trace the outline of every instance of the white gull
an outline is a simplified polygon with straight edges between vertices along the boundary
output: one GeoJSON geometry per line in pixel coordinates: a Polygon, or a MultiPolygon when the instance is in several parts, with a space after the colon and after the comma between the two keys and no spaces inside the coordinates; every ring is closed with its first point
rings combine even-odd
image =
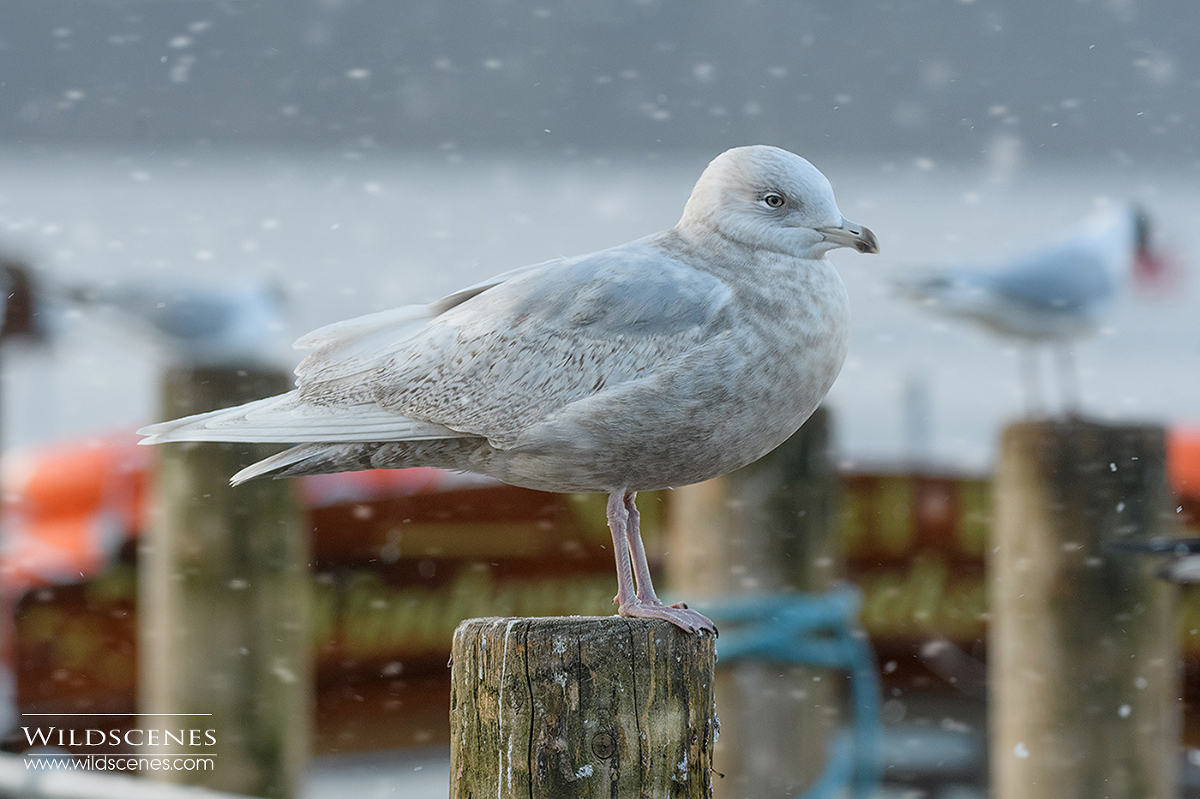
{"type": "Polygon", "coordinates": [[[838,375],[847,352],[849,313],[843,282],[824,255],[836,247],[878,252],[874,234],[842,217],[827,179],[805,159],[776,147],[755,146],[732,149],[715,158],[701,175],[676,227],[617,247],[516,269],[423,306],[404,307],[330,325],[299,339],[296,347],[315,350],[297,366],[297,389],[280,396],[147,427],[143,443],[186,441],[286,442],[297,445],[235,474],[234,484],[256,477],[305,475],[375,468],[429,466],[487,474],[510,484],[548,491],[606,493],[618,576],[617,602],[621,616],[664,618],[686,630],[716,632],[710,620],[683,605],[666,606],[654,592],[638,527],[635,492],[690,484],[722,475],[758,459],[788,438],[813,412],[838,375]]]}
{"type": "Polygon", "coordinates": [[[1148,282],[1162,277],[1167,265],[1163,257],[1152,249],[1148,216],[1136,205],[1112,205],[1101,208],[1058,239],[989,267],[949,266],[913,274],[895,282],[900,292],[935,313],[969,320],[1022,345],[1026,388],[1031,408],[1041,406],[1036,350],[1038,345],[1054,345],[1059,356],[1060,377],[1067,404],[1073,408],[1079,405],[1072,348],[1074,341],[1095,332],[1128,277],[1148,282]]]}

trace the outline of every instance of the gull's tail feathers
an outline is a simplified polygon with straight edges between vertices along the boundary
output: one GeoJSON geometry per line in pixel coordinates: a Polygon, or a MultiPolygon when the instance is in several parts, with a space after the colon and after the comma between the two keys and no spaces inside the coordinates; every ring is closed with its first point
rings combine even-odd
{"type": "Polygon", "coordinates": [[[289,475],[290,470],[295,470],[295,475],[314,474],[322,472],[305,470],[302,465],[326,448],[311,444],[296,446],[277,454],[256,462],[235,473],[229,481],[233,487],[253,479],[268,476],[284,477],[289,475]]]}
{"type": "Polygon", "coordinates": [[[967,271],[915,271],[911,274],[893,279],[890,284],[893,293],[897,296],[923,306],[930,306],[945,313],[971,313],[982,303],[986,304],[987,298],[991,293],[986,274],[967,271]]]}
{"type": "Polygon", "coordinates": [[[151,425],[137,432],[145,437],[140,444],[191,441],[266,443],[350,443],[454,438],[469,435],[435,423],[412,419],[388,411],[372,403],[333,407],[309,404],[293,392],[237,406],[151,425]]]}
{"type": "Polygon", "coordinates": [[[461,435],[453,438],[410,439],[401,441],[301,444],[250,465],[233,476],[230,481],[234,486],[259,477],[295,477],[382,468],[405,468],[415,466],[431,466],[437,468],[466,471],[479,464],[480,455],[490,449],[484,438],[461,435]]]}
{"type": "Polygon", "coordinates": [[[952,288],[955,281],[953,276],[943,272],[929,271],[915,271],[906,275],[893,278],[889,284],[894,295],[916,302],[935,298],[952,288]]]}

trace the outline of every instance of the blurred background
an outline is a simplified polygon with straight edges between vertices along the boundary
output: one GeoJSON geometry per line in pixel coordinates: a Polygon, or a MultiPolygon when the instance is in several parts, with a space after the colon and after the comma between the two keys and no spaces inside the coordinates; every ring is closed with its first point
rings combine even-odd
{"type": "MultiPolygon", "coordinates": [[[[159,380],[164,368],[239,362],[290,370],[294,338],[324,323],[439,296],[512,267],[609,246],[674,225],[704,164],[729,146],[770,143],[804,155],[831,179],[843,213],[878,234],[881,256],[834,252],[855,314],[850,356],[829,400],[833,463],[845,481],[840,557],[869,596],[873,507],[905,507],[911,536],[888,544],[886,590],[923,581],[922,529],[966,528],[949,563],[964,604],[944,618],[863,618],[878,651],[892,726],[921,717],[938,736],[966,730],[970,741],[943,780],[934,757],[908,764],[906,789],[982,791],[986,783],[984,702],[908,662],[926,641],[947,637],[982,658],[987,495],[1002,426],[1024,412],[1016,345],[897,299],[891,282],[921,267],[992,264],[1051,239],[1104,204],[1139,202],[1172,269],[1170,281],[1140,289],[1126,280],[1095,335],[1077,348],[1083,414],[1108,423],[1154,422],[1182,441],[1200,422],[1200,299],[1193,274],[1200,226],[1200,9],[1185,0],[998,0],[822,2],[751,1],[429,2],[202,0],[0,0],[0,254],[10,275],[0,414],[5,463],[7,590],[14,620],[9,713],[135,707],[136,541],[148,525],[152,453],[131,448],[133,430],[161,416],[159,380]],[[26,323],[15,299],[26,285],[26,323]]],[[[356,777],[386,795],[445,795],[444,654],[456,614],[606,612],[612,574],[589,500],[502,494],[484,501],[468,478],[421,475],[307,483],[300,497],[312,537],[317,660],[311,796],[356,777]],[[424,608],[351,639],[339,624],[370,604],[424,608]],[[443,527],[450,506],[456,524],[506,524],[512,540],[487,534],[494,551],[443,527]],[[595,571],[576,596],[545,585],[595,571]],[[414,521],[425,525],[402,546],[387,531],[414,521]],[[478,507],[511,509],[482,520],[478,507]]]]}
{"type": "MultiPolygon", "coordinates": [[[[1010,354],[968,328],[946,328],[885,296],[885,278],[906,266],[995,260],[1043,240],[1087,215],[1098,201],[1141,200],[1162,236],[1187,260],[1196,213],[1198,71],[1191,43],[1200,17],[1191,7],[1121,1],[1050,3],[701,3],[685,14],[659,3],[372,3],[326,0],[311,3],[108,2],[4,3],[1,95],[4,184],[0,199],[3,246],[61,280],[94,282],[191,276],[271,278],[287,295],[289,308],[277,336],[281,359],[297,333],[346,316],[439,296],[467,281],[530,262],[610,245],[674,224],[695,178],[709,159],[728,146],[767,142],[802,153],[830,176],[846,215],[877,230],[884,250],[879,259],[835,253],[853,297],[856,319],[853,353],[833,397],[843,415],[842,448],[854,460],[903,455],[902,397],[910,380],[927,385],[932,455],[976,469],[989,463],[991,422],[1019,406],[1010,354]]],[[[1081,355],[1089,407],[1106,414],[1186,417],[1197,342],[1184,327],[1196,306],[1187,283],[1158,305],[1125,304],[1081,355]]],[[[53,370],[12,359],[7,434],[13,444],[141,421],[153,415],[151,394],[130,385],[154,368],[126,346],[100,356],[79,343],[78,320],[58,324],[71,343],[57,349],[53,370]]]]}

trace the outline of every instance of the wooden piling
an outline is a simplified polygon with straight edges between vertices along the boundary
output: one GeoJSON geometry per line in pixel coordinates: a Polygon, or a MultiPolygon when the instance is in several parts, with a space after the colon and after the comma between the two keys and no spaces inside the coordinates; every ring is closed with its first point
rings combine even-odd
{"type": "MultiPolygon", "coordinates": [[[[664,584],[670,594],[696,601],[737,594],[827,590],[838,569],[834,537],[838,484],[831,457],[831,415],[822,407],[784,444],[754,464],[714,480],[677,489],[670,495],[664,584]]],[[[714,750],[714,768],[726,776],[713,784],[716,799],[741,799],[746,796],[789,799],[806,790],[825,768],[828,739],[839,715],[839,687],[832,672],[803,666],[749,661],[719,664],[716,683],[717,709],[723,733],[714,750]]]]}
{"type": "MultiPolygon", "coordinates": [[[[214,770],[151,772],[162,779],[262,797],[295,797],[306,762],[311,724],[311,653],[307,633],[308,542],[289,481],[259,481],[231,489],[228,478],[240,468],[279,449],[260,445],[180,443],[159,446],[153,493],[154,517],[139,554],[139,713],[146,714],[138,721],[144,729],[210,731],[215,744],[189,748],[187,754],[216,756],[214,770]]],[[[243,402],[286,390],[291,382],[281,370],[250,367],[178,368],[168,372],[164,384],[163,413],[167,419],[243,402]]]]}
{"type": "Polygon", "coordinates": [[[539,799],[637,797],[649,799],[709,799],[711,795],[711,755],[715,726],[712,673],[715,659],[712,637],[689,634],[665,621],[641,619],[568,617],[468,619],[458,626],[453,639],[451,713],[451,799],[539,799]]]}
{"type": "Polygon", "coordinates": [[[992,795],[1000,799],[1166,798],[1176,796],[1176,766],[1180,744],[1180,693],[1171,587],[1153,578],[1154,562],[1108,548],[1115,540],[1167,535],[1171,524],[1164,467],[1164,435],[1160,427],[1108,426],[1080,421],[1015,424],[1004,432],[995,489],[995,535],[988,564],[990,595],[989,661],[992,795]]]}

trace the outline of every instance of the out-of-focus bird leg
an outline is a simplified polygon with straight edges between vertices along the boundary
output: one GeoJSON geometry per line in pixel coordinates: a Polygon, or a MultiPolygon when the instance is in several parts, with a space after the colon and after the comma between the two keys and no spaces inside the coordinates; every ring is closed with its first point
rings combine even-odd
{"type": "Polygon", "coordinates": [[[628,617],[664,619],[689,632],[708,632],[715,635],[717,631],[711,620],[681,603],[667,607],[658,597],[654,590],[640,532],[640,516],[636,508],[636,492],[619,491],[609,495],[608,512],[618,563],[618,593],[616,598],[620,615],[628,617]],[[630,560],[636,584],[636,593],[630,592],[630,560]],[[617,539],[619,532],[625,539],[619,543],[617,539]]]}
{"type": "Polygon", "coordinates": [[[1035,344],[1028,343],[1020,346],[1018,353],[1021,371],[1021,378],[1026,414],[1029,418],[1037,418],[1044,415],[1045,411],[1037,348],[1035,344]]]}
{"type": "Polygon", "coordinates": [[[1058,376],[1064,409],[1069,416],[1078,416],[1081,411],[1081,394],[1078,369],[1072,344],[1064,343],[1056,348],[1058,372],[1058,376]]]}

